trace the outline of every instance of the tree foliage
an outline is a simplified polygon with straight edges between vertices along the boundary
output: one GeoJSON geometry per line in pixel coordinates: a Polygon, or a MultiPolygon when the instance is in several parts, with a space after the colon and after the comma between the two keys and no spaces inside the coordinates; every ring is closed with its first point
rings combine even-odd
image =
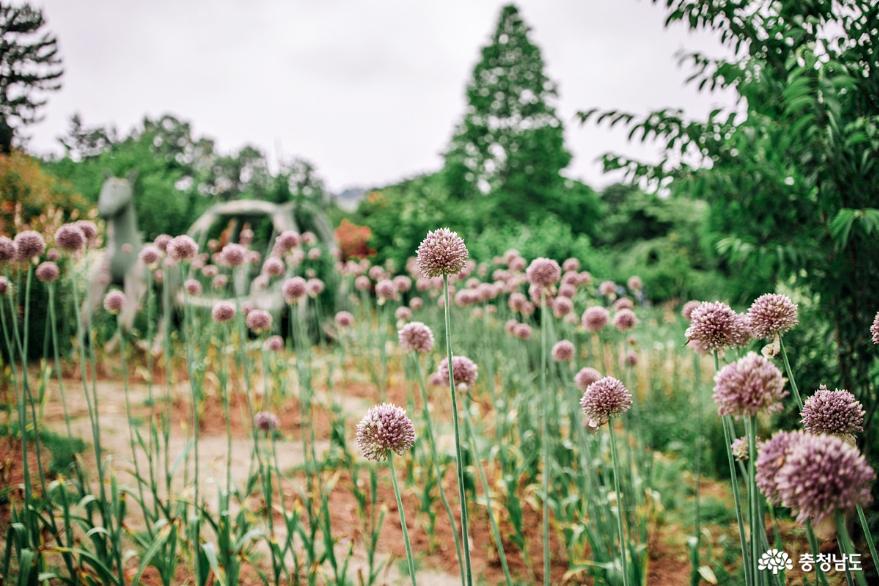
{"type": "Polygon", "coordinates": [[[24,126],[34,123],[40,119],[40,111],[47,101],[45,94],[60,89],[63,70],[56,37],[45,29],[46,22],[41,10],[27,4],[12,4],[3,0],[0,4],[0,153],[7,154],[11,152],[14,139],[24,126]]]}
{"type": "Polygon", "coordinates": [[[680,111],[665,109],[641,115],[626,112],[592,110],[581,113],[582,120],[628,127],[630,139],[655,142],[666,152],[660,164],[651,164],[610,152],[603,157],[606,170],[623,170],[629,178],[672,193],[705,199],[711,204],[710,223],[717,251],[756,282],[772,283],[775,279],[793,284],[813,297],[835,333],[840,380],[833,383],[853,390],[875,413],[876,378],[871,379],[872,348],[868,336],[870,322],[879,305],[879,157],[879,4],[865,0],[784,0],[776,2],[667,0],[668,24],[681,22],[693,29],[714,31],[730,53],[726,57],[711,57],[700,52],[687,53],[682,60],[693,69],[689,80],[703,91],[732,90],[739,96],[736,111],[714,110],[703,120],[686,119],[680,111]]]}

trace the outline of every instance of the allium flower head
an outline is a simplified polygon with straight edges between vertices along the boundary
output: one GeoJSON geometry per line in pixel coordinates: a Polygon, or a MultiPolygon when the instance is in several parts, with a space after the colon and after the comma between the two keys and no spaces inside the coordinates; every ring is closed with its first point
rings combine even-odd
{"type": "Polygon", "coordinates": [[[429,277],[440,277],[446,275],[453,275],[459,273],[464,267],[469,254],[463,239],[456,233],[445,228],[440,229],[429,232],[418,248],[416,253],[418,267],[422,275],[429,277]]]}
{"type": "Polygon", "coordinates": [[[224,246],[221,252],[221,257],[226,266],[235,267],[242,265],[247,258],[247,249],[239,244],[231,243],[224,246]]]}
{"type": "Polygon", "coordinates": [[[335,322],[337,326],[343,328],[347,328],[351,326],[354,321],[354,317],[350,312],[346,311],[339,311],[335,316],[335,322]]]}
{"type": "Polygon", "coordinates": [[[392,281],[388,279],[384,279],[376,282],[375,291],[376,295],[380,302],[384,302],[396,299],[398,293],[397,289],[392,281]]]}
{"type": "Polygon", "coordinates": [[[599,284],[599,293],[603,296],[607,297],[611,297],[615,295],[617,290],[617,285],[612,281],[604,281],[599,284]]]}
{"type": "Polygon", "coordinates": [[[763,339],[770,339],[778,335],[782,335],[798,324],[798,307],[788,296],[777,294],[764,294],[757,298],[752,304],[748,312],[748,316],[754,336],[763,339]]]}
{"type": "Polygon", "coordinates": [[[178,262],[188,260],[192,260],[198,252],[198,247],[195,241],[186,234],[173,237],[167,244],[167,253],[169,257],[178,262]]]}
{"type": "Polygon", "coordinates": [[[319,296],[323,292],[325,288],[324,282],[318,278],[311,278],[306,281],[306,285],[307,293],[310,297],[315,298],[319,296]]]}
{"type": "Polygon", "coordinates": [[[831,391],[822,385],[815,393],[806,399],[801,414],[803,428],[810,433],[823,433],[844,436],[852,436],[863,431],[865,412],[860,402],[847,390],[838,390],[831,391]]]}
{"type": "Polygon", "coordinates": [[[517,338],[521,340],[527,340],[531,338],[532,332],[532,328],[528,324],[522,323],[517,323],[513,329],[512,334],[517,338]]]}
{"type": "Polygon", "coordinates": [[[568,362],[572,360],[575,353],[574,344],[567,340],[561,340],[552,347],[551,354],[554,361],[561,362],[568,362]]]}
{"type": "Polygon", "coordinates": [[[142,248],[139,254],[139,258],[146,266],[151,267],[155,265],[159,260],[161,256],[161,252],[157,246],[149,244],[142,248]]]}
{"type": "Polygon", "coordinates": [[[749,445],[746,437],[738,437],[731,443],[730,449],[733,456],[736,460],[744,462],[749,460],[749,445]]]}
{"type": "Polygon", "coordinates": [[[692,312],[702,303],[699,301],[691,300],[686,302],[683,306],[681,310],[681,315],[688,321],[690,321],[692,316],[692,312]]]}
{"type": "Polygon", "coordinates": [[[734,339],[737,326],[737,315],[727,304],[719,302],[703,302],[691,312],[691,323],[685,333],[687,340],[696,342],[707,351],[715,351],[725,347],[731,345],[734,339]]]}
{"type": "Polygon", "coordinates": [[[224,301],[220,301],[215,303],[212,309],[212,319],[218,323],[228,322],[235,316],[236,310],[235,306],[230,302],[224,301]]]}
{"type": "Polygon", "coordinates": [[[587,426],[594,430],[609,421],[610,417],[622,414],[630,409],[632,405],[632,395],[622,382],[615,378],[606,376],[588,385],[580,401],[580,406],[587,418],[587,426]]]}
{"type": "Polygon", "coordinates": [[[297,247],[300,243],[300,238],[299,234],[291,230],[285,230],[276,238],[276,245],[280,252],[285,253],[290,251],[297,247]]]}
{"type": "MultiPolygon", "coordinates": [[[[478,367],[473,361],[464,356],[452,356],[453,370],[453,377],[455,385],[463,390],[472,386],[478,378],[478,367]]],[[[437,372],[447,384],[449,380],[449,376],[448,359],[444,359],[438,364],[437,372]]]]}
{"type": "Polygon", "coordinates": [[[399,293],[403,293],[408,292],[412,287],[412,279],[405,275],[399,275],[393,278],[393,282],[399,293]]]}
{"type": "Polygon", "coordinates": [[[553,287],[561,279],[561,270],[558,264],[555,260],[543,257],[540,257],[533,260],[529,265],[526,271],[526,277],[531,285],[539,288],[546,289],[553,287]]]}
{"type": "Polygon", "coordinates": [[[805,432],[799,431],[790,432],[781,431],[776,433],[768,440],[758,446],[756,465],[756,484],[768,501],[776,506],[782,503],[777,482],[777,474],[785,463],[791,446],[805,436],[805,432]]]}
{"type": "Polygon", "coordinates": [[[265,411],[259,411],[254,416],[254,425],[263,432],[268,432],[276,430],[279,426],[279,421],[276,415],[273,413],[265,411]]]}
{"type": "Polygon", "coordinates": [[[160,234],[154,239],[153,243],[159,250],[163,252],[167,252],[167,247],[170,243],[173,238],[167,234],[160,234]]]}
{"type": "Polygon", "coordinates": [[[285,270],[284,262],[279,258],[271,255],[264,263],[262,269],[263,273],[270,276],[279,276],[283,274],[285,270]]]}
{"type": "Polygon", "coordinates": [[[61,249],[68,252],[78,252],[84,248],[86,241],[86,237],[80,228],[74,224],[63,224],[55,233],[55,243],[61,249]]]}
{"type": "Polygon", "coordinates": [[[574,378],[575,384],[579,390],[585,392],[589,385],[601,378],[601,374],[596,369],[589,367],[584,367],[577,372],[574,378]]]}
{"type": "Polygon", "coordinates": [[[573,302],[567,297],[560,296],[554,299],[552,303],[553,314],[558,318],[561,318],[571,313],[573,309],[573,302]]]}
{"type": "Polygon", "coordinates": [[[39,233],[32,230],[26,230],[17,234],[14,239],[17,260],[22,261],[28,261],[42,254],[45,249],[45,240],[39,233]]]}
{"type": "Polygon", "coordinates": [[[44,283],[50,283],[56,281],[60,275],[60,271],[58,266],[55,262],[47,261],[40,264],[36,269],[35,274],[38,280],[44,283]]]}
{"type": "Polygon", "coordinates": [[[634,303],[631,298],[627,297],[621,297],[613,303],[613,307],[614,311],[619,311],[624,309],[628,309],[630,310],[634,309],[634,303]]]}
{"type": "Polygon", "coordinates": [[[580,263],[579,259],[572,257],[565,259],[562,265],[563,270],[567,272],[570,271],[578,271],[580,267],[580,263]]]}
{"type": "Polygon", "coordinates": [[[626,366],[633,367],[637,365],[639,360],[639,354],[633,350],[628,350],[624,358],[624,365],[626,366]]]}
{"type": "Polygon", "coordinates": [[[282,337],[278,335],[272,335],[266,339],[263,345],[264,349],[271,352],[276,352],[281,350],[284,346],[284,342],[282,337]]]}
{"type": "Polygon", "coordinates": [[[859,505],[868,505],[871,501],[871,486],[875,478],[875,473],[857,448],[834,436],[805,434],[799,441],[794,442],[776,476],[776,485],[783,505],[797,513],[797,520],[801,522],[810,521],[817,522],[838,511],[847,512],[859,505]]]}
{"type": "Polygon", "coordinates": [[[753,337],[753,333],[750,320],[747,314],[736,314],[735,321],[731,332],[730,345],[738,347],[743,347],[749,344],[753,337]]]}
{"type": "Polygon", "coordinates": [[[879,344],[879,313],[878,311],[870,328],[872,342],[875,344],[879,344]]]}
{"type": "Polygon", "coordinates": [[[632,275],[634,276],[629,277],[627,281],[627,288],[631,291],[637,292],[643,290],[643,283],[640,277],[636,275],[632,275]]]}
{"type": "Polygon", "coordinates": [[[753,416],[759,413],[777,411],[781,406],[780,401],[787,395],[782,374],[776,366],[760,355],[751,352],[738,361],[724,367],[715,377],[714,398],[720,415],[753,416]]]}
{"type": "Polygon", "coordinates": [[[296,303],[307,295],[307,283],[305,279],[299,276],[295,276],[285,280],[282,285],[282,293],[285,299],[288,304],[296,303]]]}
{"type": "Polygon", "coordinates": [[[403,350],[409,352],[427,353],[432,350],[434,343],[434,337],[430,328],[421,322],[410,322],[400,329],[398,335],[400,344],[403,350]]]}
{"type": "Polygon", "coordinates": [[[200,282],[195,279],[187,279],[184,284],[184,287],[187,293],[191,296],[199,296],[202,292],[202,286],[200,282]]]}
{"type": "Polygon", "coordinates": [[[103,302],[103,306],[106,311],[112,314],[119,314],[123,307],[125,302],[125,296],[120,290],[112,290],[105,295],[103,302]]]}
{"type": "Polygon", "coordinates": [[[247,314],[245,322],[248,329],[258,334],[271,330],[273,320],[271,314],[263,310],[258,309],[254,309],[247,314]]]}
{"type": "Polygon", "coordinates": [[[91,220],[79,220],[73,223],[82,233],[85,238],[87,245],[91,245],[96,241],[98,234],[97,226],[91,220]]]}
{"type": "Polygon", "coordinates": [[[606,326],[609,320],[609,312],[604,307],[598,306],[593,306],[586,309],[582,316],[582,324],[587,331],[593,333],[598,332],[606,326]]]}
{"type": "Polygon", "coordinates": [[[405,306],[399,306],[395,311],[395,318],[400,322],[408,322],[412,317],[412,311],[409,307],[405,306]]]}
{"type": "Polygon", "coordinates": [[[394,453],[401,455],[412,448],[416,439],[414,425],[402,408],[389,403],[385,403],[369,409],[364,417],[358,425],[356,431],[356,441],[362,454],[366,459],[377,462],[385,461],[394,453]]]}
{"type": "Polygon", "coordinates": [[[637,318],[631,309],[621,309],[614,314],[614,325],[620,332],[631,330],[637,323],[637,318]]]}
{"type": "Polygon", "coordinates": [[[0,263],[6,263],[14,260],[17,256],[16,246],[12,239],[5,236],[0,236],[0,263]]]}

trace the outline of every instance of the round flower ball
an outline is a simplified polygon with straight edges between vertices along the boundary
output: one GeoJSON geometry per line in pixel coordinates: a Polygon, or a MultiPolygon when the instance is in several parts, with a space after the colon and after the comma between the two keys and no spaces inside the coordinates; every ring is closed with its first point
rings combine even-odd
{"type": "Polygon", "coordinates": [[[263,345],[264,349],[270,352],[277,352],[284,348],[284,342],[282,337],[278,335],[272,335],[266,339],[263,345]]]}
{"type": "Polygon", "coordinates": [[[277,416],[273,413],[265,411],[259,411],[254,416],[254,425],[262,431],[267,433],[276,430],[279,426],[279,421],[277,416]]]}
{"type": "Polygon", "coordinates": [[[755,463],[756,471],[756,484],[768,501],[775,506],[781,504],[781,497],[777,481],[777,475],[786,460],[791,447],[806,435],[804,431],[797,431],[791,432],[781,431],[776,433],[767,441],[761,443],[758,448],[757,459],[755,463]]]}
{"type": "Polygon", "coordinates": [[[530,285],[543,289],[547,289],[555,285],[561,279],[561,270],[558,264],[555,260],[543,257],[540,257],[533,260],[529,265],[526,271],[526,276],[530,285]]]}
{"type": "Polygon", "coordinates": [[[681,310],[681,314],[684,319],[691,322],[692,312],[702,303],[699,301],[691,300],[686,302],[683,306],[681,310]]]}
{"type": "Polygon", "coordinates": [[[686,338],[688,342],[694,342],[706,351],[711,352],[721,349],[732,344],[735,337],[737,325],[737,314],[727,304],[719,302],[705,302],[700,304],[691,313],[691,322],[685,333],[686,338]]]}
{"type": "Polygon", "coordinates": [[[715,384],[713,396],[720,415],[754,416],[762,412],[774,412],[781,408],[780,401],[788,394],[784,387],[784,380],[778,368],[765,358],[751,351],[745,357],[724,367],[715,377],[715,384]]]}
{"type": "Polygon", "coordinates": [[[235,316],[236,310],[235,306],[230,302],[224,301],[220,301],[215,303],[212,309],[212,318],[214,322],[221,323],[228,322],[235,316]]]}
{"type": "Polygon", "coordinates": [[[427,277],[440,277],[459,273],[464,267],[469,254],[463,239],[456,233],[446,228],[441,228],[433,231],[429,231],[425,238],[418,247],[416,253],[417,265],[421,274],[427,277]]]}
{"type": "Polygon", "coordinates": [[[300,244],[300,237],[297,232],[290,230],[283,230],[276,239],[276,245],[280,252],[284,253],[289,252],[295,248],[300,244]]]}
{"type": "Polygon", "coordinates": [[[608,310],[600,306],[593,306],[586,309],[582,316],[582,324],[586,331],[593,333],[596,333],[602,330],[607,324],[609,320],[609,314],[608,310]]]}
{"type": "Polygon", "coordinates": [[[604,281],[599,284],[598,290],[601,295],[607,297],[611,297],[615,295],[617,290],[617,286],[614,282],[610,281],[604,281]]]}
{"type": "Polygon", "coordinates": [[[633,328],[637,323],[637,318],[631,309],[621,309],[614,314],[614,325],[618,331],[624,332],[633,328]]]}
{"type": "Polygon", "coordinates": [[[610,418],[624,413],[632,407],[632,395],[622,382],[613,377],[606,376],[588,385],[580,401],[580,405],[587,419],[586,426],[593,430],[597,429],[602,425],[608,422],[610,418]]]}
{"type": "Polygon", "coordinates": [[[264,263],[262,269],[263,273],[269,276],[279,276],[283,274],[285,270],[284,262],[279,258],[271,255],[264,263]]]}
{"type": "Polygon", "coordinates": [[[380,303],[383,303],[387,301],[397,299],[397,289],[392,281],[388,279],[382,279],[376,283],[375,290],[376,295],[380,303]]]}
{"type": "Polygon", "coordinates": [[[732,455],[736,460],[744,462],[748,461],[749,457],[749,446],[747,438],[743,437],[738,437],[731,443],[730,448],[732,455]]]}
{"type": "Polygon", "coordinates": [[[634,276],[629,277],[627,281],[627,288],[631,291],[640,292],[643,288],[643,283],[640,277],[636,275],[632,275],[634,276]]]}
{"type": "Polygon", "coordinates": [[[47,261],[40,264],[35,271],[35,275],[38,280],[44,283],[51,283],[57,280],[60,275],[60,270],[58,266],[55,262],[47,261]]]}
{"type": "Polygon", "coordinates": [[[788,296],[777,294],[763,294],[755,300],[748,311],[748,317],[753,335],[761,339],[770,339],[784,334],[798,324],[798,307],[788,296]]]}
{"type": "Polygon", "coordinates": [[[83,249],[86,243],[86,238],[82,230],[76,224],[63,224],[55,233],[55,243],[57,247],[67,252],[74,253],[78,252],[83,249]]]}
{"type": "Polygon", "coordinates": [[[776,483],[782,504],[797,513],[797,521],[802,522],[811,521],[816,523],[838,511],[847,512],[871,502],[871,486],[875,478],[875,473],[858,449],[841,439],[830,435],[818,435],[806,434],[791,446],[784,463],[776,475],[776,483]]]}
{"type": "Polygon", "coordinates": [[[173,238],[167,234],[160,234],[154,239],[153,243],[159,250],[163,252],[167,252],[167,248],[173,238]]]}
{"type": "Polygon", "coordinates": [[[117,316],[121,311],[125,302],[125,296],[120,290],[112,290],[105,295],[103,302],[103,306],[106,311],[117,316]]]}
{"type": "Polygon", "coordinates": [[[398,335],[400,345],[403,350],[407,352],[411,352],[426,353],[431,351],[434,345],[434,337],[432,331],[428,326],[421,322],[412,322],[407,324],[399,330],[398,335]]]}
{"type": "Polygon", "coordinates": [[[830,390],[822,385],[814,394],[807,398],[801,412],[801,420],[804,429],[811,433],[823,433],[842,436],[851,436],[864,431],[865,412],[860,402],[847,390],[830,390]]]}
{"type": "Polygon", "coordinates": [[[513,329],[512,334],[517,338],[521,340],[527,340],[531,338],[532,334],[532,328],[528,324],[522,323],[517,323],[513,329]]]}
{"type": "Polygon", "coordinates": [[[318,278],[311,278],[306,281],[306,287],[307,293],[310,297],[315,298],[319,296],[323,292],[325,288],[324,282],[318,278]]]}
{"type": "Polygon", "coordinates": [[[753,333],[750,320],[747,314],[736,314],[735,320],[730,337],[730,345],[737,347],[743,347],[748,345],[753,338],[753,333]]]}
{"type": "Polygon", "coordinates": [[[5,236],[0,236],[0,263],[7,263],[13,260],[17,257],[17,252],[15,244],[13,240],[5,236]]]}
{"type": "Polygon", "coordinates": [[[221,258],[226,265],[232,267],[237,267],[243,264],[247,258],[247,249],[239,244],[231,243],[224,246],[221,252],[221,258]]]}
{"type": "Polygon", "coordinates": [[[74,222],[74,226],[78,228],[82,233],[86,240],[85,245],[91,245],[96,241],[98,234],[97,227],[95,223],[89,220],[79,220],[74,222]]]}
{"type": "Polygon", "coordinates": [[[198,251],[198,247],[194,240],[187,235],[180,235],[171,239],[167,244],[166,250],[169,257],[175,261],[179,262],[194,259],[198,251]]]}
{"type": "Polygon", "coordinates": [[[561,340],[552,347],[551,354],[554,361],[561,362],[568,362],[572,360],[575,353],[574,344],[567,340],[561,340]]]}
{"type": "Polygon", "coordinates": [[[878,311],[870,328],[872,342],[875,344],[879,344],[879,313],[878,311]]]}
{"type": "Polygon", "coordinates": [[[152,267],[157,264],[161,256],[161,252],[157,246],[150,244],[146,244],[141,250],[139,254],[140,260],[148,267],[152,267]]]}
{"type": "Polygon", "coordinates": [[[561,296],[554,299],[552,306],[553,312],[556,318],[562,318],[573,312],[573,303],[570,298],[561,296]]]}
{"type": "Polygon", "coordinates": [[[338,327],[343,328],[347,328],[354,324],[354,317],[350,312],[346,311],[339,311],[335,316],[335,322],[338,327]]]}
{"type": "Polygon", "coordinates": [[[409,307],[405,306],[400,306],[395,311],[395,317],[398,322],[408,322],[412,317],[412,311],[409,307]]]}
{"type": "Polygon", "coordinates": [[[575,374],[574,381],[578,389],[584,392],[594,382],[602,378],[600,373],[596,369],[589,367],[583,367],[575,374]]]}
{"type": "Polygon", "coordinates": [[[371,407],[356,428],[356,442],[363,456],[368,460],[378,462],[385,461],[395,453],[401,455],[413,447],[416,439],[414,425],[401,407],[388,403],[371,407]]]}
{"type": "Polygon", "coordinates": [[[285,280],[282,285],[282,293],[287,303],[290,304],[296,303],[307,295],[307,282],[303,277],[295,276],[285,280]]]}
{"type": "Polygon", "coordinates": [[[184,284],[184,287],[187,293],[191,296],[196,296],[201,295],[202,291],[202,286],[200,282],[195,279],[187,279],[184,284]]]}
{"type": "Polygon", "coordinates": [[[263,310],[258,309],[254,309],[247,314],[245,322],[248,329],[257,334],[271,330],[273,320],[271,314],[263,310]]]}
{"type": "MultiPolygon", "coordinates": [[[[464,356],[452,356],[453,372],[453,378],[455,386],[464,390],[472,386],[478,378],[478,367],[473,361],[464,356]]],[[[437,372],[444,382],[448,383],[449,379],[449,374],[448,359],[444,359],[438,365],[437,372]]]]}
{"type": "Polygon", "coordinates": [[[14,243],[16,252],[16,259],[20,261],[29,261],[34,258],[39,256],[45,251],[45,241],[39,233],[32,230],[26,230],[17,234],[14,239],[14,243]]]}

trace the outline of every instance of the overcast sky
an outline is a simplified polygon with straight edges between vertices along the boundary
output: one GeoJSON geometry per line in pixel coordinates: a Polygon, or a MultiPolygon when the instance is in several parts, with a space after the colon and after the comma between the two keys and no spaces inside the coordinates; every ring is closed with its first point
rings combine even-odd
{"type": "MultiPolygon", "coordinates": [[[[377,185],[439,167],[442,153],[464,108],[464,90],[480,50],[494,28],[501,2],[482,0],[348,0],[203,0],[199,1],[161,0],[38,0],[59,39],[66,69],[63,90],[51,96],[44,121],[30,129],[32,151],[54,151],[71,115],[79,111],[87,124],[112,123],[125,132],[144,116],[170,112],[191,121],[197,134],[213,137],[224,150],[251,143],[263,148],[271,159],[299,155],[314,162],[332,190],[377,185]]],[[[582,127],[572,119],[578,110],[596,106],[643,111],[659,107],[679,107],[695,117],[724,102],[721,97],[702,94],[683,83],[687,72],[677,66],[676,53],[685,48],[701,48],[715,54],[720,50],[712,36],[692,34],[682,27],[663,29],[664,10],[645,0],[531,0],[518,3],[546,62],[549,76],[560,84],[559,110],[574,158],[567,174],[600,186],[609,183],[596,158],[607,149],[642,155],[652,151],[626,144],[624,131],[582,127]]]]}

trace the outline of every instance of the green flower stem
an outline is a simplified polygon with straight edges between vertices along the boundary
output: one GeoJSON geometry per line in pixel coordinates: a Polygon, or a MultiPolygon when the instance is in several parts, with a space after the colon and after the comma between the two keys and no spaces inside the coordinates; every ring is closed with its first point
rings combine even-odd
{"type": "Polygon", "coordinates": [[[757,563],[758,557],[758,535],[762,532],[760,528],[761,524],[758,519],[759,513],[759,508],[758,503],[759,495],[756,488],[755,475],[755,464],[757,456],[756,451],[756,433],[755,418],[752,414],[745,419],[746,434],[748,438],[749,459],[748,464],[749,492],[751,544],[751,557],[753,577],[754,583],[761,582],[760,573],[757,563]]]}
{"type": "Polygon", "coordinates": [[[398,484],[396,472],[393,461],[393,453],[388,458],[388,463],[394,491],[397,503],[407,558],[408,568],[411,580],[413,586],[417,586],[416,579],[416,572],[406,520],[405,513],[398,484]]]}
{"type": "Polygon", "coordinates": [[[465,566],[466,586],[472,586],[472,574],[469,545],[468,526],[468,520],[462,450],[457,397],[453,374],[453,359],[451,337],[450,297],[449,295],[448,276],[443,274],[445,332],[449,377],[449,384],[452,406],[456,451],[456,461],[461,512],[461,531],[465,566]]]}
{"type": "Polygon", "coordinates": [[[619,536],[621,563],[624,586],[628,586],[629,580],[625,548],[626,550],[626,540],[624,528],[624,495],[620,488],[620,470],[616,439],[615,435],[613,417],[608,422],[613,466],[614,470],[614,488],[617,498],[617,527],[619,536]]]}
{"type": "MultiPolygon", "coordinates": [[[[841,512],[837,510],[835,517],[837,532],[837,538],[841,551],[845,554],[851,555],[856,553],[846,525],[845,515],[841,512]]],[[[851,572],[846,570],[847,577],[850,581],[850,574],[854,573],[859,586],[868,586],[863,571],[851,572]]]]}
{"type": "Polygon", "coordinates": [[[550,586],[551,572],[550,516],[549,497],[549,491],[551,471],[550,460],[550,435],[548,431],[548,404],[549,394],[547,388],[547,371],[548,367],[547,360],[547,323],[549,319],[546,309],[545,297],[541,292],[541,310],[540,315],[541,347],[540,396],[543,403],[540,410],[541,416],[541,440],[543,467],[542,482],[542,497],[543,501],[542,522],[543,568],[543,582],[545,586],[550,586]]]}
{"type": "Polygon", "coordinates": [[[879,564],[879,555],[877,555],[877,551],[869,526],[868,522],[863,509],[861,505],[857,505],[856,509],[859,521],[868,546],[869,551],[874,565],[879,564]]]}

